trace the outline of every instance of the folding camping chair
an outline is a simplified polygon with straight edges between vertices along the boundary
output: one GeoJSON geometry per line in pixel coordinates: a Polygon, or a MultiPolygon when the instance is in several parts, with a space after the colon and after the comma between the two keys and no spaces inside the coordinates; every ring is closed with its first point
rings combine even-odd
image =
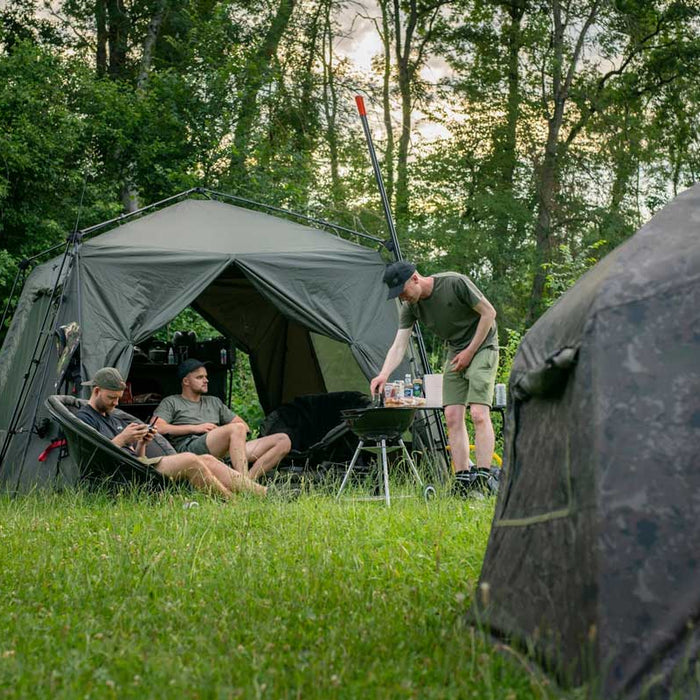
{"type": "MultiPolygon", "coordinates": [[[[139,484],[154,488],[161,488],[173,482],[141,462],[137,458],[115,444],[74,415],[87,401],[64,395],[50,395],[45,404],[52,418],[58,423],[66,438],[69,454],[79,467],[80,482],[93,485],[121,486],[139,484]]],[[[147,457],[153,457],[177,454],[167,440],[157,434],[147,447],[147,457]]],[[[130,421],[140,422],[138,419],[119,409],[114,409],[115,416],[130,421]]]]}
{"type": "Polygon", "coordinates": [[[355,441],[347,423],[340,414],[343,410],[368,406],[371,402],[370,398],[360,392],[345,391],[301,396],[288,403],[283,404],[267,416],[260,429],[260,436],[281,432],[288,435],[292,443],[292,449],[277,468],[282,471],[300,472],[316,467],[324,468],[334,464],[344,464],[349,460],[355,450],[355,441]]]}

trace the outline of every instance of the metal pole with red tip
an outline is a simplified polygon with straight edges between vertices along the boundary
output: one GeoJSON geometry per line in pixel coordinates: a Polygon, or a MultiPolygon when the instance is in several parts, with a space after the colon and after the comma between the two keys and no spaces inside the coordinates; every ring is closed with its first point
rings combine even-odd
{"type": "Polygon", "coordinates": [[[403,258],[393,220],[376,153],[373,143],[369,126],[363,97],[356,94],[355,99],[367,142],[370,156],[383,207],[385,216],[389,230],[395,255],[397,260],[402,260],[403,258]]]}
{"type": "MultiPolygon", "coordinates": [[[[403,260],[398,238],[394,224],[375,149],[373,144],[363,97],[356,94],[355,99],[368,146],[370,157],[381,199],[388,228],[390,233],[393,250],[396,260],[403,260]]],[[[414,326],[414,335],[422,368],[424,374],[431,373],[430,366],[422,334],[417,322],[414,326]]],[[[447,450],[447,437],[442,422],[439,418],[436,422],[438,435],[444,457],[446,461],[446,468],[449,472],[450,459],[447,450]]]]}

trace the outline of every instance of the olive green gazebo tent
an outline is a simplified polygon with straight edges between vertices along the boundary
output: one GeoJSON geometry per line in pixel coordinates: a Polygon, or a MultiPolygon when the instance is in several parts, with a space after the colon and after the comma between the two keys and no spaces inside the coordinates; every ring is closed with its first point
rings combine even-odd
{"type": "Polygon", "coordinates": [[[79,349],[81,376],[90,377],[100,366],[114,366],[127,375],[135,347],[190,305],[249,356],[260,401],[266,413],[299,395],[338,390],[368,390],[368,381],[378,370],[397,330],[396,303],[388,301],[382,278],[384,264],[375,238],[371,248],[292,220],[210,198],[202,199],[196,191],[181,194],[173,203],[112,224],[112,229],[88,239],[78,234],[67,242],[65,253],[34,269],[27,279],[0,355],[0,482],[8,488],[23,490],[35,484],[53,482],[74,483],[76,475],[67,465],[57,467],[54,455],[42,463],[36,459],[55,435],[44,408],[46,396],[60,392],[59,349],[51,337],[57,329],[77,323],[80,332],[79,349]]]}

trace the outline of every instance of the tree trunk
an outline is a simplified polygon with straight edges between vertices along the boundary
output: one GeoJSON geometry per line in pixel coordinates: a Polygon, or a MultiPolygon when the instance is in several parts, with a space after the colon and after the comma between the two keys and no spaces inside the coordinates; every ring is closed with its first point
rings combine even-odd
{"type": "Polygon", "coordinates": [[[102,77],[106,74],[107,68],[107,40],[105,0],[96,0],[95,5],[95,16],[97,33],[96,38],[97,45],[96,50],[96,72],[98,77],[102,77]]]}
{"type": "Polygon", "coordinates": [[[535,237],[536,249],[535,262],[536,266],[531,291],[526,324],[531,325],[544,310],[546,273],[544,265],[553,261],[553,254],[557,247],[553,231],[553,219],[559,187],[560,161],[567,149],[568,142],[560,143],[560,136],[570,89],[586,35],[596,16],[600,5],[600,0],[593,0],[588,10],[588,15],[576,38],[569,62],[565,65],[565,43],[570,17],[562,18],[561,0],[550,0],[554,28],[552,34],[552,47],[553,53],[551,97],[543,94],[543,101],[546,105],[551,102],[553,106],[552,114],[548,119],[548,131],[544,154],[541,164],[536,170],[536,210],[535,237]]]}
{"type": "MultiPolygon", "coordinates": [[[[509,18],[505,31],[505,41],[508,59],[507,64],[507,84],[506,121],[504,127],[495,139],[494,149],[497,154],[498,164],[496,175],[498,192],[505,198],[514,199],[514,185],[517,162],[517,128],[519,119],[520,99],[520,77],[519,64],[520,52],[523,45],[521,24],[526,8],[526,0],[514,0],[503,7],[509,18]]],[[[500,242],[497,248],[497,254],[492,262],[494,279],[505,279],[509,273],[511,254],[514,248],[513,244],[522,234],[522,225],[513,225],[502,206],[501,213],[496,217],[494,239],[500,242]]]]}
{"type": "Polygon", "coordinates": [[[129,18],[122,0],[107,0],[108,29],[107,34],[109,53],[109,64],[108,68],[110,77],[114,79],[123,79],[125,76],[126,60],[128,48],[129,18]]]}
{"type": "Polygon", "coordinates": [[[233,150],[230,162],[230,170],[234,181],[241,183],[245,178],[245,159],[250,143],[250,137],[254,122],[259,112],[257,102],[259,92],[268,76],[271,59],[276,54],[279,44],[288,24],[297,0],[279,0],[279,4],[275,15],[260,45],[249,61],[246,68],[246,77],[242,86],[238,118],[234,132],[233,150]]]}
{"type": "Polygon", "coordinates": [[[329,150],[331,181],[331,201],[334,209],[337,213],[341,208],[344,200],[344,190],[339,171],[339,150],[337,134],[337,122],[338,100],[334,77],[335,75],[333,42],[334,38],[333,24],[331,16],[333,4],[333,0],[327,0],[325,18],[323,41],[323,92],[324,98],[323,103],[326,125],[325,132],[329,150]]]}
{"type": "Polygon", "coordinates": [[[381,35],[383,47],[382,107],[386,138],[386,143],[384,155],[384,179],[385,189],[390,208],[392,207],[394,192],[394,138],[391,111],[391,60],[392,56],[391,43],[391,34],[389,0],[381,0],[380,5],[382,16],[382,30],[381,35]]]}
{"type": "Polygon", "coordinates": [[[544,309],[544,294],[546,278],[546,272],[544,266],[553,260],[552,252],[555,248],[552,231],[552,219],[559,182],[558,175],[558,141],[562,123],[561,114],[559,119],[553,118],[549,120],[547,141],[543,161],[536,171],[536,185],[537,215],[535,225],[536,259],[536,265],[526,325],[531,325],[537,319],[544,309]]]}
{"type": "Polygon", "coordinates": [[[149,73],[151,69],[153,56],[153,50],[158,37],[159,31],[165,15],[167,0],[159,0],[154,13],[149,24],[147,34],[143,44],[142,55],[139,72],[137,79],[137,90],[141,91],[145,89],[149,73]]]}
{"type": "Polygon", "coordinates": [[[406,20],[405,35],[401,30],[401,12],[399,0],[394,0],[394,18],[398,83],[401,102],[402,121],[397,153],[397,171],[395,195],[396,199],[395,210],[397,231],[405,234],[408,228],[409,216],[408,163],[408,154],[410,142],[412,121],[412,97],[411,93],[412,81],[415,68],[411,63],[410,58],[414,33],[417,21],[417,13],[416,0],[409,0],[409,12],[406,20]]]}

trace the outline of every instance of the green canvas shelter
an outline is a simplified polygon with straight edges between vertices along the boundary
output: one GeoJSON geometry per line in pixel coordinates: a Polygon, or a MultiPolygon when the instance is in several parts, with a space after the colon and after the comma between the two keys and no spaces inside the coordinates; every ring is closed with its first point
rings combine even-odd
{"type": "Polygon", "coordinates": [[[512,366],[504,451],[505,470],[471,618],[496,635],[520,644],[565,684],[592,683],[589,698],[698,698],[700,639],[700,307],[700,185],[694,185],[670,203],[630,239],[589,270],[525,335],[512,366]]]}
{"type": "Polygon", "coordinates": [[[0,446],[4,446],[0,481],[6,488],[23,490],[35,484],[74,483],[77,475],[68,462],[57,465],[54,454],[43,463],[36,460],[57,432],[47,420],[44,399],[61,390],[60,350],[50,337],[56,329],[77,323],[80,332],[79,353],[82,378],[91,377],[101,366],[116,366],[126,377],[135,347],[190,305],[249,356],[260,401],[266,413],[299,395],[346,389],[368,392],[368,381],[378,370],[397,329],[396,303],[388,301],[382,278],[384,264],[375,241],[372,249],[307,225],[221,201],[188,196],[169,205],[113,224],[113,229],[89,239],[76,236],[65,254],[36,267],[27,278],[0,355],[0,446]]]}

